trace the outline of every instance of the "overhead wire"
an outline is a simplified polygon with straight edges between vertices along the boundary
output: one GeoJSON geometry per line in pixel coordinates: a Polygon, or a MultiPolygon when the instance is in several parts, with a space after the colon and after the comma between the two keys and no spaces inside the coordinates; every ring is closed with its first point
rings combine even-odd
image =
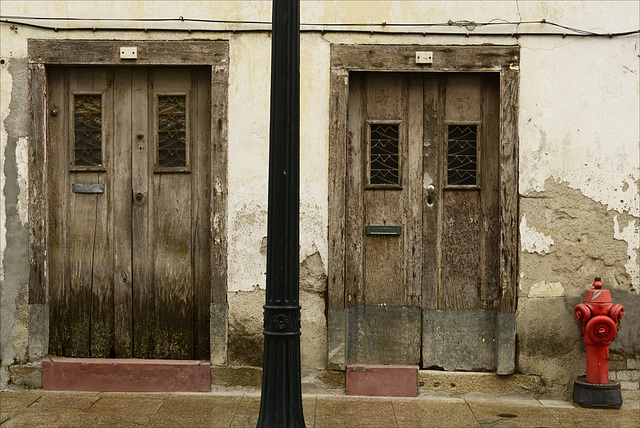
{"type": "MultiPolygon", "coordinates": [[[[392,23],[383,21],[379,23],[334,23],[330,22],[310,23],[301,23],[301,32],[346,32],[380,34],[401,34],[487,36],[537,36],[616,37],[640,34],[640,29],[628,31],[607,33],[589,31],[552,22],[545,19],[529,21],[509,21],[497,18],[486,22],[479,22],[463,20],[434,23],[392,23]],[[535,25],[535,24],[559,28],[566,30],[560,33],[543,31],[539,32],[521,32],[517,30],[513,32],[473,32],[478,28],[490,26],[523,25],[535,25]],[[461,33],[446,31],[423,31],[424,28],[464,28],[467,32],[461,33]],[[398,31],[391,28],[410,28],[409,31],[398,31]]],[[[207,32],[266,32],[270,31],[271,21],[243,20],[227,20],[177,17],[178,18],[91,18],[69,17],[11,16],[0,16],[0,23],[19,25],[41,29],[57,31],[102,31],[207,32]],[[265,26],[258,28],[188,28],[126,27],[92,26],[62,27],[49,24],[38,24],[30,21],[85,22],[89,21],[145,23],[173,22],[211,24],[265,26]]]]}

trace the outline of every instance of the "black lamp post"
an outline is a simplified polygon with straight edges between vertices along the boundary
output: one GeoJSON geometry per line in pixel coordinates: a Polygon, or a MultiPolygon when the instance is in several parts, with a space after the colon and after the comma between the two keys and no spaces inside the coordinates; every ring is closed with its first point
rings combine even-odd
{"type": "Polygon", "coordinates": [[[305,427],[302,406],[300,361],[299,259],[299,74],[300,64],[299,0],[273,0],[272,21],[271,100],[269,170],[267,252],[266,304],[264,308],[264,346],[262,392],[258,428],[305,427]]]}

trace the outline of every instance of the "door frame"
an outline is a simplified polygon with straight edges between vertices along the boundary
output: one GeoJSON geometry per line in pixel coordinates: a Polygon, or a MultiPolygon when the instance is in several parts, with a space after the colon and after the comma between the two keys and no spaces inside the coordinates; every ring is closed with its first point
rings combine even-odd
{"type": "MultiPolygon", "coordinates": [[[[500,246],[499,250],[500,268],[496,345],[496,365],[498,374],[509,374],[515,371],[515,318],[517,285],[518,199],[518,104],[520,48],[516,45],[503,46],[397,45],[354,45],[332,44],[330,63],[329,186],[329,219],[328,232],[329,244],[328,269],[328,368],[345,370],[347,360],[347,338],[349,314],[345,300],[346,238],[346,188],[347,166],[347,121],[349,86],[349,72],[356,71],[439,73],[472,72],[491,72],[500,74],[500,246]],[[433,51],[433,64],[415,64],[416,52],[433,51]]],[[[422,308],[425,300],[436,300],[423,285],[422,308]]]]}
{"type": "Polygon", "coordinates": [[[49,319],[48,314],[48,277],[46,264],[48,203],[47,192],[48,187],[46,169],[50,144],[47,137],[47,66],[146,66],[211,66],[211,105],[210,142],[213,152],[210,176],[212,233],[210,324],[211,352],[211,364],[226,364],[227,336],[227,228],[226,213],[227,209],[228,103],[229,42],[224,40],[206,41],[75,40],[52,40],[28,39],[30,128],[29,133],[29,227],[30,231],[29,252],[30,265],[29,280],[30,341],[29,359],[33,361],[42,359],[48,352],[49,319]],[[121,59],[120,52],[121,47],[137,47],[138,59],[121,59]]]}

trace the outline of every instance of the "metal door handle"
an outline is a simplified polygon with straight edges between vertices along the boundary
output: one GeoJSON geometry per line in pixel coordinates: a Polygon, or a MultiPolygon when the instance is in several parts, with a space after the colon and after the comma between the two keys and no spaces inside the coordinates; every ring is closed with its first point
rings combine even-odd
{"type": "Polygon", "coordinates": [[[433,205],[434,201],[434,197],[436,192],[435,186],[432,184],[431,184],[427,186],[427,203],[429,206],[433,205]]]}

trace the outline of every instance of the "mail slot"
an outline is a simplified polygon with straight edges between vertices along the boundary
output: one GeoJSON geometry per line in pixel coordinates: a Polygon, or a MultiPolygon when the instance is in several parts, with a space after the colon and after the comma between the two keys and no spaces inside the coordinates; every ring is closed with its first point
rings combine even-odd
{"type": "Polygon", "coordinates": [[[401,226],[385,225],[366,225],[366,235],[401,235],[402,228],[401,226]]]}
{"type": "Polygon", "coordinates": [[[72,192],[76,193],[89,194],[100,194],[104,193],[105,189],[105,184],[89,183],[72,183],[72,192]]]}

